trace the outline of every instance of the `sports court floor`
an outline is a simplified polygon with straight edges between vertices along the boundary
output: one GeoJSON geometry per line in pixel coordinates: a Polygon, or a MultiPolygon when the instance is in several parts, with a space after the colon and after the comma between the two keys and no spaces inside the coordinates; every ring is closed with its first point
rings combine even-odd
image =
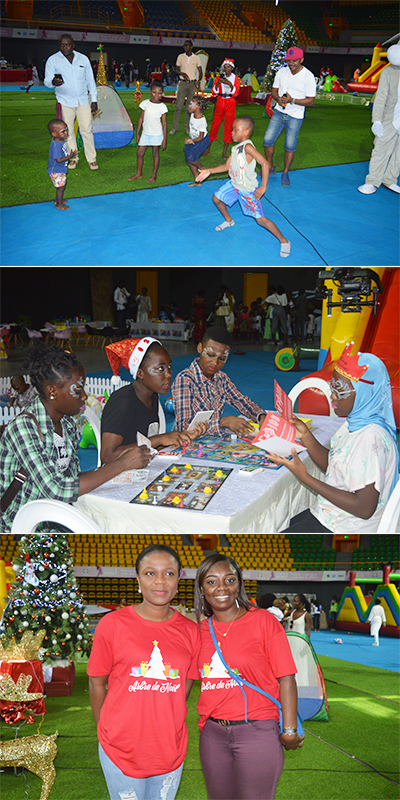
{"type": "Polygon", "coordinates": [[[397,266],[400,261],[399,234],[399,195],[381,186],[374,195],[361,195],[356,188],[364,182],[368,163],[353,163],[341,165],[291,171],[291,187],[281,187],[280,174],[270,178],[267,193],[262,202],[264,212],[293,244],[289,258],[280,258],[278,241],[252,219],[243,216],[238,204],[230,210],[236,226],[217,233],[214,228],[222,219],[212,202],[212,194],[227,179],[207,181],[199,188],[188,188],[187,183],[139,191],[70,199],[71,209],[62,213],[55,210],[52,202],[7,207],[2,210],[1,237],[1,263],[5,266],[242,266],[316,266],[397,266]]]}

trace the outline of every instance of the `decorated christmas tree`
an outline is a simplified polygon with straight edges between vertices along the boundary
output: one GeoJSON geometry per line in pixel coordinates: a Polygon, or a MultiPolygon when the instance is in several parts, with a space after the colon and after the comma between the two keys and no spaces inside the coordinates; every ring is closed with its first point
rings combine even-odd
{"type": "Polygon", "coordinates": [[[42,645],[44,649],[43,660],[48,663],[57,658],[73,660],[75,653],[85,654],[89,653],[91,644],[88,621],[85,616],[83,603],[75,576],[72,559],[66,536],[62,534],[32,534],[21,538],[19,555],[15,560],[13,565],[16,572],[16,581],[13,585],[10,594],[10,600],[4,612],[0,642],[5,647],[12,638],[19,642],[24,632],[29,631],[35,636],[40,630],[46,630],[42,645]]]}
{"type": "Polygon", "coordinates": [[[289,18],[285,23],[280,32],[277,39],[266,74],[260,82],[260,92],[271,92],[276,72],[286,64],[284,60],[288,49],[293,46],[299,46],[293,23],[289,18]]]}

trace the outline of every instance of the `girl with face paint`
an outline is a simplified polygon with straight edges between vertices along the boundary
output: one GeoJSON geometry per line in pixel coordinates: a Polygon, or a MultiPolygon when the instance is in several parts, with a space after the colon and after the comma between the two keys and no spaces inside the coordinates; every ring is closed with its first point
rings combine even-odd
{"type": "Polygon", "coordinates": [[[87,396],[84,389],[85,377],[84,369],[73,354],[54,347],[38,343],[32,350],[29,358],[31,384],[39,394],[26,413],[21,413],[8,424],[0,441],[0,498],[4,495],[18,471],[22,468],[28,473],[28,477],[1,517],[2,532],[10,531],[13,520],[18,510],[29,501],[44,498],[70,503],[76,502],[79,496],[90,491],[124,471],[138,466],[145,467],[151,458],[148,447],[129,449],[121,456],[100,469],[82,473],[79,468],[78,449],[80,436],[74,416],[78,415],[85,403],[87,396]]]}
{"type": "Polygon", "coordinates": [[[295,450],[292,449],[293,461],[270,454],[275,463],[285,465],[305,486],[318,494],[312,507],[293,518],[289,527],[284,532],[376,532],[386,504],[398,480],[399,457],[389,375],[383,362],[372,353],[359,353],[351,355],[352,344],[348,344],[336,364],[330,382],[332,406],[337,416],[344,419],[344,423],[332,437],[330,451],[320,444],[302,421],[294,417],[291,421],[296,427],[297,435],[307,449],[312,459],[320,471],[325,474],[325,481],[310,475],[295,450]]]}

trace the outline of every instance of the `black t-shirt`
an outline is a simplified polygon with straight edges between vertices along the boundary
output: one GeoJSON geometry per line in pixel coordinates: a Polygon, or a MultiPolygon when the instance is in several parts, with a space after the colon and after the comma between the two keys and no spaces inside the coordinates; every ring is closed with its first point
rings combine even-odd
{"type": "Polygon", "coordinates": [[[136,394],[133,383],[123,387],[111,394],[104,408],[101,421],[101,434],[109,432],[123,437],[122,445],[137,444],[136,432],[139,431],[146,436],[158,434],[159,419],[158,414],[158,394],[154,393],[152,397],[152,410],[146,407],[136,394]],[[153,426],[149,432],[149,425],[153,426]]]}

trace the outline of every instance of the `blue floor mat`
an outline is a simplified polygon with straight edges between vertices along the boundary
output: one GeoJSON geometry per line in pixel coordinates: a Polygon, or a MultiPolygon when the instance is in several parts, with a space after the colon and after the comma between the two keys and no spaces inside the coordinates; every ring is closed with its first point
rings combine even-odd
{"type": "Polygon", "coordinates": [[[343,630],[334,631],[324,630],[317,633],[311,633],[311,642],[314,649],[317,654],[355,663],[387,670],[400,672],[400,656],[399,639],[394,637],[380,636],[380,647],[372,647],[373,637],[367,634],[349,633],[343,630]],[[334,639],[341,639],[343,644],[336,644],[334,639]]]}
{"type": "Polygon", "coordinates": [[[382,186],[374,195],[362,195],[356,190],[364,181],[368,166],[365,162],[291,171],[291,187],[282,188],[279,173],[270,179],[266,196],[262,200],[264,212],[293,244],[290,258],[280,258],[278,241],[252,219],[244,217],[237,203],[230,211],[236,225],[218,233],[214,228],[222,220],[212,201],[212,195],[225,179],[205,182],[202,188],[188,188],[186,183],[164,187],[92,197],[71,199],[71,210],[61,219],[52,202],[10,207],[2,209],[1,253],[3,266],[207,266],[239,266],[245,268],[275,266],[379,266],[397,266],[399,262],[399,196],[382,186]],[[61,246],[63,230],[69,230],[68,247],[61,246]]]}

